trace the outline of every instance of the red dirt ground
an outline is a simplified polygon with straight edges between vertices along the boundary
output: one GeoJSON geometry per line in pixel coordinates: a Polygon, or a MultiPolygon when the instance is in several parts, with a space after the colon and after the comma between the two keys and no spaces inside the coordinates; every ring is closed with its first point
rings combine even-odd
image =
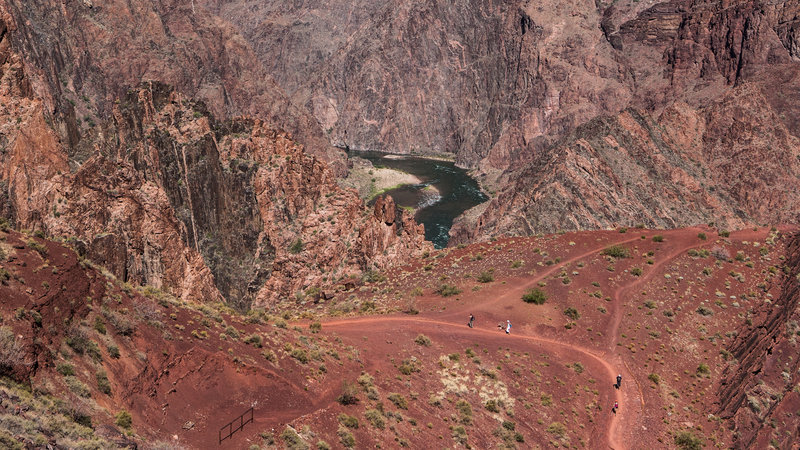
{"type": "MultiPolygon", "coordinates": [[[[287,327],[277,315],[239,316],[223,310],[138,294],[89,270],[79,271],[76,256],[53,243],[46,262],[20,245],[15,260],[2,264],[13,276],[9,286],[0,286],[4,311],[19,308],[44,310],[71,305],[76,321],[102,349],[102,363],[71,355],[87,385],[100,364],[110,375],[113,395],[92,392],[92,400],[109,413],[96,415],[104,423],[122,406],[132,412],[135,432],[148,439],[199,448],[217,447],[218,428],[253,405],[255,420],[223,444],[223,448],[269,447],[290,424],[310,446],[322,440],[339,449],[350,432],[359,448],[367,446],[424,448],[468,445],[474,448],[496,447],[655,448],[671,446],[674,432],[690,430],[710,444],[731,445],[732,431],[710,413],[720,374],[729,361],[724,349],[755,306],[778,296],[777,272],[783,241],[768,228],[735,232],[725,239],[708,226],[668,231],[642,230],[583,232],[534,238],[511,238],[438,252],[414,264],[387,272],[384,280],[366,284],[320,304],[284,304],[275,311],[294,308],[296,323],[287,327]],[[53,277],[49,266],[74,267],[69,298],[30,289],[53,277]],[[109,311],[125,314],[138,324],[129,336],[112,326],[109,311]],[[354,386],[359,402],[343,406],[335,401],[345,382],[354,386]],[[534,286],[548,294],[544,305],[523,303],[521,295],[534,286]],[[617,259],[600,253],[612,244],[627,247],[631,257],[617,259]],[[461,289],[460,294],[444,297],[433,291],[445,282],[461,289]],[[110,323],[108,335],[101,335],[90,328],[98,316],[110,323]],[[105,349],[110,339],[120,347],[120,359],[110,358],[105,349]],[[358,418],[358,428],[343,427],[340,413],[358,418]],[[725,261],[701,253],[703,249],[730,253],[725,261]],[[261,335],[261,347],[242,342],[251,335],[261,335]],[[496,327],[510,318],[513,331],[508,335],[496,327]],[[568,306],[580,312],[576,321],[563,314],[568,306]],[[621,390],[612,387],[616,374],[624,376],[621,390]],[[470,312],[476,316],[475,329],[465,326],[470,312]],[[322,322],[319,334],[308,329],[312,321],[322,322]],[[430,340],[427,345],[414,342],[421,334],[430,340]],[[369,423],[377,412],[384,424],[369,423]],[[616,401],[620,407],[616,415],[609,410],[616,401]],[[82,303],[87,295],[96,300],[82,303]]],[[[76,401],[53,368],[65,356],[40,356],[39,383],[76,401]]],[[[62,319],[44,313],[44,330],[52,330],[52,347],[70,356],[60,343],[67,330],[55,330],[62,319]]],[[[8,244],[22,244],[23,235],[9,234],[8,244]]],[[[22,322],[5,320],[18,330],[22,322]]]]}

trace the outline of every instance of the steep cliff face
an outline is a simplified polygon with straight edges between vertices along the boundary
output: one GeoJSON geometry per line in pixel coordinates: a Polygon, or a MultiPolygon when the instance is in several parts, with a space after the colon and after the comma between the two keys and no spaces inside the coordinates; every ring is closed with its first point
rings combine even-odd
{"type": "Polygon", "coordinates": [[[92,124],[100,122],[111,112],[114,101],[124,95],[128,87],[151,80],[167,83],[189,98],[201,100],[219,117],[246,114],[261,118],[278,128],[290,132],[313,153],[331,162],[339,173],[344,173],[343,156],[330,146],[311,115],[292,104],[254,56],[249,46],[231,25],[193,2],[178,1],[154,2],[149,1],[133,2],[118,0],[106,2],[74,1],[46,1],[33,3],[14,0],[3,0],[0,4],[0,14],[8,29],[8,39],[26,63],[31,81],[49,111],[55,111],[61,136],[74,148],[73,153],[90,153],[93,143],[84,142],[92,124]]]}
{"type": "MultiPolygon", "coordinates": [[[[749,223],[797,223],[800,198],[794,188],[800,179],[800,143],[768,99],[770,87],[745,82],[708,108],[694,109],[685,104],[675,104],[665,110],[657,120],[630,109],[612,118],[597,118],[580,127],[563,142],[514,175],[508,185],[482,209],[462,218],[451,231],[454,243],[485,239],[495,234],[521,235],[562,230],[603,228],[641,224],[655,228],[671,228],[691,224],[715,222],[721,227],[736,228],[749,223]]],[[[787,93],[797,88],[796,84],[783,86],[787,93]]]]}
{"type": "Polygon", "coordinates": [[[107,266],[121,280],[163,287],[186,299],[213,300],[223,298],[239,308],[284,299],[310,286],[334,283],[338,278],[375,267],[382,268],[426,248],[421,228],[411,221],[391,221],[369,214],[355,193],[339,190],[327,165],[308,154],[284,132],[278,132],[261,120],[244,118],[218,123],[202,102],[191,101],[164,84],[150,82],[129,91],[123,97],[110,102],[110,120],[90,125],[83,142],[91,142],[92,150],[80,154],[54,128],[58,123],[29,81],[26,66],[8,43],[7,34],[3,34],[1,92],[3,99],[1,152],[3,195],[0,199],[0,210],[7,211],[18,228],[38,229],[48,234],[70,237],[81,251],[107,266]]]}
{"type": "Polygon", "coordinates": [[[782,294],[772,303],[767,303],[753,311],[752,324],[748,329],[741,330],[736,340],[728,349],[738,363],[727,368],[717,394],[718,415],[724,419],[728,419],[736,432],[734,448],[765,448],[771,445],[777,448],[791,448],[800,438],[800,431],[792,421],[785,421],[786,417],[795,415],[800,404],[800,396],[796,390],[800,379],[800,363],[797,359],[800,312],[800,235],[795,234],[788,245],[783,281],[782,294]]]}

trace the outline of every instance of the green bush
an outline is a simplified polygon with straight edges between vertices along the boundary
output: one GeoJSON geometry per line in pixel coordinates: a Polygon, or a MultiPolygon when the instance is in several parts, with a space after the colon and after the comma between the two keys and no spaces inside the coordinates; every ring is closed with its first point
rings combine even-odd
{"type": "Polygon", "coordinates": [[[563,437],[566,433],[566,429],[565,425],[559,422],[553,422],[547,427],[547,432],[552,434],[558,437],[563,437]]]}
{"type": "Polygon", "coordinates": [[[456,295],[462,292],[459,288],[453,285],[443,284],[434,291],[438,294],[444,297],[448,297],[451,296],[456,295]]]}
{"type": "Polygon", "coordinates": [[[702,240],[706,240],[707,238],[706,234],[702,232],[698,233],[697,237],[702,240]]]}
{"type": "Polygon", "coordinates": [[[685,430],[675,434],[674,438],[674,442],[677,447],[683,450],[701,450],[703,446],[703,440],[699,437],[695,436],[691,431],[685,430]]]}
{"type": "Polygon", "coordinates": [[[641,276],[643,272],[641,268],[637,267],[633,267],[630,271],[631,274],[638,277],[639,276],[641,276]]]}
{"type": "Polygon", "coordinates": [[[378,429],[385,429],[385,421],[383,416],[381,412],[376,409],[370,409],[364,412],[366,418],[372,425],[374,427],[378,429]]]}
{"type": "Polygon", "coordinates": [[[112,391],[110,382],[104,370],[98,370],[96,374],[96,380],[98,385],[98,389],[102,392],[107,395],[111,395],[112,391]]]}
{"type": "Polygon", "coordinates": [[[338,417],[338,421],[343,425],[349,428],[355,429],[359,428],[359,422],[356,417],[341,413],[338,417]]]}
{"type": "Polygon", "coordinates": [[[522,300],[527,303],[532,303],[537,305],[541,305],[545,303],[547,298],[544,292],[537,288],[531,288],[522,296],[522,300]]]}
{"type": "Polygon", "coordinates": [[[492,272],[493,271],[483,271],[478,275],[477,280],[478,282],[483,283],[488,283],[494,281],[494,276],[492,272]]]}
{"type": "Polygon", "coordinates": [[[664,239],[662,235],[656,235],[651,239],[655,242],[663,242],[664,239]]]}
{"type": "Polygon", "coordinates": [[[421,345],[427,347],[431,346],[432,342],[431,339],[426,336],[422,334],[419,334],[414,340],[415,344],[421,345]]]}
{"type": "Polygon", "coordinates": [[[405,397],[398,393],[391,393],[386,397],[399,408],[402,409],[408,409],[408,403],[405,397]]]}
{"type": "Polygon", "coordinates": [[[342,392],[337,398],[337,402],[343,405],[350,405],[357,404],[359,400],[357,394],[358,394],[358,390],[355,384],[346,380],[342,381],[342,392]]]}
{"type": "Polygon", "coordinates": [[[125,410],[121,410],[115,417],[115,424],[123,428],[128,429],[132,426],[132,418],[130,413],[125,410]]]}
{"type": "Polygon", "coordinates": [[[710,374],[710,369],[708,365],[704,363],[702,363],[697,367],[696,372],[698,376],[706,375],[710,374]]]}
{"type": "Polygon", "coordinates": [[[654,373],[650,373],[648,376],[648,379],[657,385],[660,384],[660,377],[658,374],[654,373]]]}
{"type": "Polygon", "coordinates": [[[465,425],[472,425],[472,420],[473,414],[471,405],[465,400],[461,399],[456,403],[456,407],[459,412],[460,422],[465,425]]]}
{"type": "Polygon", "coordinates": [[[295,254],[302,252],[304,248],[304,244],[301,238],[298,237],[290,246],[289,249],[290,253],[295,254]]]}
{"type": "Polygon", "coordinates": [[[726,238],[730,236],[730,232],[727,230],[720,230],[718,233],[719,236],[722,237],[726,237],[726,238]]]}
{"type": "Polygon", "coordinates": [[[619,259],[623,258],[627,258],[631,255],[629,249],[623,246],[619,245],[613,245],[606,248],[601,252],[601,254],[619,259]]]}
{"type": "Polygon", "coordinates": [[[572,307],[567,307],[563,312],[563,314],[570,318],[570,319],[574,321],[578,319],[580,316],[579,312],[574,308],[572,307]]]}

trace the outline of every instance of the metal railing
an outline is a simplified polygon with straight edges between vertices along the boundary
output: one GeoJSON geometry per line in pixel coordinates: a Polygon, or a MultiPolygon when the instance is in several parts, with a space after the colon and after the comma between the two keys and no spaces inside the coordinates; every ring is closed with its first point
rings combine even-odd
{"type": "Polygon", "coordinates": [[[234,433],[242,429],[247,423],[252,423],[254,419],[253,415],[254,411],[253,407],[249,408],[249,409],[232,421],[220,428],[219,433],[219,445],[226,439],[231,438],[234,433]],[[223,436],[223,432],[227,433],[223,436]]]}

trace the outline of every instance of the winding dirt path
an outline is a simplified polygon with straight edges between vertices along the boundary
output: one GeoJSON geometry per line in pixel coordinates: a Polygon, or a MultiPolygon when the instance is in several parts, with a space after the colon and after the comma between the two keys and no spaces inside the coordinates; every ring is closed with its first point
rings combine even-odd
{"type": "MultiPolygon", "coordinates": [[[[711,246],[713,242],[697,242],[698,232],[709,232],[707,228],[694,227],[673,231],[659,231],[669,242],[671,249],[669,253],[657,257],[658,261],[647,269],[647,274],[617,288],[612,295],[613,316],[607,334],[607,340],[603,349],[593,349],[577,344],[539,336],[514,333],[500,337],[495,326],[467,328],[461,319],[471,308],[492,306],[505,301],[515,301],[527,289],[571,263],[596,255],[609,245],[622,245],[640,241],[640,234],[632,238],[609,241],[561,261],[544,271],[526,278],[517,283],[504,286],[503,291],[491,299],[459,307],[444,314],[435,314],[435,318],[400,316],[375,316],[324,321],[324,329],[341,328],[363,332],[369,330],[376,331],[381,330],[389,332],[398,328],[398,324],[415,325],[427,330],[438,326],[437,333],[445,331],[451,335],[488,337],[490,341],[501,339],[535,343],[555,352],[577,352],[589,358],[605,370],[606,380],[614,380],[617,374],[623,374],[623,384],[632,383],[636,385],[636,390],[626,389],[614,390],[613,399],[621,405],[617,415],[605,418],[609,425],[603,428],[601,438],[605,439],[610,449],[626,449],[635,441],[635,431],[646,407],[644,394],[637,378],[629,367],[623,355],[617,352],[618,333],[623,319],[624,302],[630,292],[649,281],[667,265],[690,249],[711,246]]],[[[764,230],[752,231],[736,232],[736,239],[762,239],[768,233],[764,230]]],[[[648,238],[657,233],[648,230],[648,238]]]]}

